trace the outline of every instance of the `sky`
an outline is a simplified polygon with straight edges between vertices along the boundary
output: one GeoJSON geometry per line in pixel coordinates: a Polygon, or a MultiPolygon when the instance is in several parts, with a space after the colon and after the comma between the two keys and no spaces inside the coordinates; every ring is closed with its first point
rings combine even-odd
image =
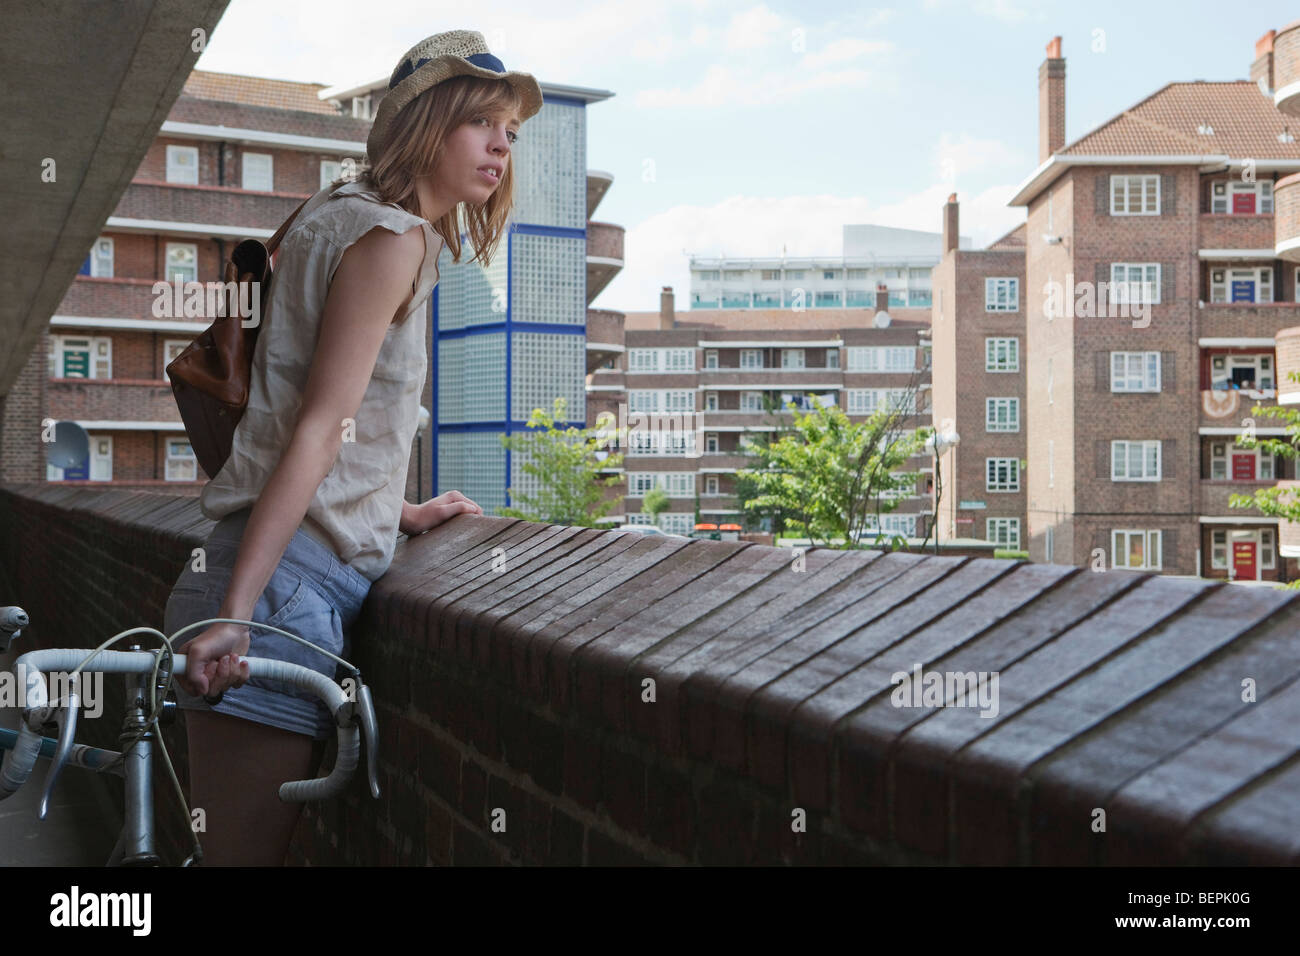
{"type": "Polygon", "coordinates": [[[1257,38],[1296,19],[1296,6],[1282,0],[1252,0],[1239,11],[1202,0],[1098,0],[917,0],[877,6],[830,0],[683,0],[473,4],[394,0],[232,0],[196,65],[202,69],[344,86],[388,76],[402,53],[428,35],[452,29],[477,29],[508,68],[532,73],[540,82],[579,86],[614,94],[587,110],[587,167],[612,173],[613,183],[592,218],[625,227],[625,267],[591,305],[621,311],[658,310],[660,287],[673,285],[680,306],[689,292],[689,256],[841,255],[843,224],[869,223],[938,232],[943,201],[954,191],[960,200],[961,232],[981,248],[1024,220],[1025,211],[1005,204],[1038,163],[1037,71],[1051,37],[1060,35],[1066,64],[1066,139],[1070,143],[1172,81],[1247,79],[1257,38]]]}

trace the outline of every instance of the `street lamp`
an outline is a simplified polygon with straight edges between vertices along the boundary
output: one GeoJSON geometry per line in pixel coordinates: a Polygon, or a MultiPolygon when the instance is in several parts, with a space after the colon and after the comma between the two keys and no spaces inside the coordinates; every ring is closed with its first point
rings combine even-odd
{"type": "MultiPolygon", "coordinates": [[[[933,520],[937,523],[939,519],[939,509],[942,493],[941,466],[940,462],[942,455],[959,444],[960,439],[958,434],[954,429],[941,433],[937,430],[926,438],[924,448],[934,456],[934,487],[935,495],[933,520]]],[[[939,554],[939,543],[936,527],[935,540],[935,554],[939,554]]]]}

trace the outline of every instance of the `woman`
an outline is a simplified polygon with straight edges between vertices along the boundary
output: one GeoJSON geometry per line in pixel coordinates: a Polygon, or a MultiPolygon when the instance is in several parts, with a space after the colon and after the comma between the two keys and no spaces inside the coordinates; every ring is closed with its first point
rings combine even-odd
{"type": "MultiPolygon", "coordinates": [[[[394,70],[367,141],[368,167],[355,182],[336,181],[305,205],[280,245],[268,312],[257,337],[247,407],[235,433],[230,459],[202,491],[201,511],[218,522],[205,544],[202,567],[187,565],[167,602],[166,632],[209,617],[231,617],[278,626],[346,658],[348,632],[373,581],[388,570],[398,533],[420,534],[461,513],[482,514],[482,508],[455,490],[415,506],[404,500],[406,473],[425,379],[428,298],[438,279],[436,259],[444,243],[459,262],[461,228],[468,232],[479,262],[489,261],[505,229],[513,197],[511,150],[521,123],[542,108],[541,89],[529,73],[507,72],[476,31],[454,31],[429,37],[406,54],[394,70]]],[[[278,683],[250,679],[241,655],[289,660],[335,676],[331,659],[262,628],[217,623],[180,647],[188,657],[186,673],[176,675],[179,703],[187,712],[192,807],[204,810],[204,860],[210,864],[282,865],[302,806],[279,801],[279,783],[314,776],[333,724],[323,705],[278,683]]]]}

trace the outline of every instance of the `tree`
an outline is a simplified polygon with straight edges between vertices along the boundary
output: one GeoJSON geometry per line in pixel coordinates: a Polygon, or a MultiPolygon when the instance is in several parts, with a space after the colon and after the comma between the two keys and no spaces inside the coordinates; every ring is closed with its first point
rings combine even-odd
{"type": "Polygon", "coordinates": [[[659,515],[670,507],[670,499],[666,492],[661,485],[657,484],[654,488],[647,492],[642,501],[642,511],[651,516],[652,523],[657,526],[659,515]]]}
{"type": "Polygon", "coordinates": [[[787,524],[806,535],[814,544],[841,539],[845,548],[855,547],[860,535],[872,526],[879,527],[879,515],[895,510],[902,500],[894,493],[914,489],[920,473],[897,470],[910,458],[920,453],[932,429],[920,427],[911,435],[902,435],[901,423],[905,413],[897,404],[881,408],[864,422],[853,423],[838,406],[820,406],[806,415],[790,404],[795,416],[793,432],[766,446],[750,445],[763,467],[743,470],[737,474],[755,481],[761,494],[745,502],[745,509],[784,508],[798,516],[787,524]]]}
{"type": "MultiPolygon", "coordinates": [[[[1252,408],[1252,415],[1286,422],[1285,438],[1258,438],[1254,431],[1254,419],[1246,419],[1247,429],[1235,442],[1243,448],[1258,448],[1266,453],[1292,460],[1300,459],[1300,409],[1284,406],[1270,407],[1257,404],[1252,408]]],[[[1251,494],[1232,493],[1229,499],[1230,508],[1257,508],[1262,514],[1288,521],[1300,521],[1300,499],[1294,489],[1275,487],[1257,489],[1251,494]]],[[[1288,373],[1288,380],[1295,382],[1300,381],[1300,373],[1293,371],[1288,373]]],[[[1285,585],[1291,589],[1300,589],[1300,578],[1285,585]]]]}
{"type": "Polygon", "coordinates": [[[611,454],[602,461],[597,455],[610,440],[601,430],[594,428],[556,428],[556,422],[564,421],[568,402],[562,398],[555,398],[553,414],[536,407],[527,423],[530,432],[501,436],[503,446],[513,452],[527,455],[522,471],[538,479],[540,487],[537,495],[516,494],[513,488],[507,489],[520,507],[498,507],[496,514],[548,523],[585,527],[592,527],[622,501],[622,496],[604,500],[603,489],[617,484],[622,478],[618,474],[603,479],[598,474],[604,468],[618,468],[623,462],[623,454],[611,454]]]}

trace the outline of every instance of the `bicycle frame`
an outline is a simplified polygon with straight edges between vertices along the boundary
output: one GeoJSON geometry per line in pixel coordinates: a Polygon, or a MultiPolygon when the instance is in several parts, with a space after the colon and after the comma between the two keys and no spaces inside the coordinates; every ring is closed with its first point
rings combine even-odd
{"type": "MultiPolygon", "coordinates": [[[[37,673],[71,669],[123,673],[126,679],[126,709],[119,738],[123,751],[111,751],[73,743],[80,702],[76,689],[69,694],[66,707],[56,708],[48,700],[43,681],[29,679],[23,698],[23,723],[18,731],[0,730],[0,801],[15,792],[28,778],[36,761],[42,757],[52,760],[39,810],[39,819],[45,819],[52,790],[65,764],[124,777],[125,819],[108,865],[158,865],[161,861],[155,846],[152,765],[157,724],[170,724],[177,704],[161,694],[171,685],[170,667],[184,672],[186,656],[169,653],[164,662],[163,649],[145,652],[136,644],[128,651],[70,649],[35,651],[22,655],[15,663],[37,673]],[[40,729],[51,714],[56,714],[61,731],[57,740],[40,735],[40,729]],[[148,685],[156,672],[156,686],[148,685]]],[[[370,791],[378,799],[377,758],[378,731],[371,695],[356,669],[349,664],[356,678],[356,696],[346,695],[341,687],[318,672],[301,666],[269,659],[243,658],[250,666],[250,676],[278,680],[317,694],[333,715],[338,728],[338,750],[333,768],[327,777],[285,783],[279,788],[282,801],[322,800],[342,793],[358,764],[363,733],[366,745],[370,791]]],[[[195,851],[182,863],[183,867],[201,859],[201,849],[195,841],[195,851]]]]}

